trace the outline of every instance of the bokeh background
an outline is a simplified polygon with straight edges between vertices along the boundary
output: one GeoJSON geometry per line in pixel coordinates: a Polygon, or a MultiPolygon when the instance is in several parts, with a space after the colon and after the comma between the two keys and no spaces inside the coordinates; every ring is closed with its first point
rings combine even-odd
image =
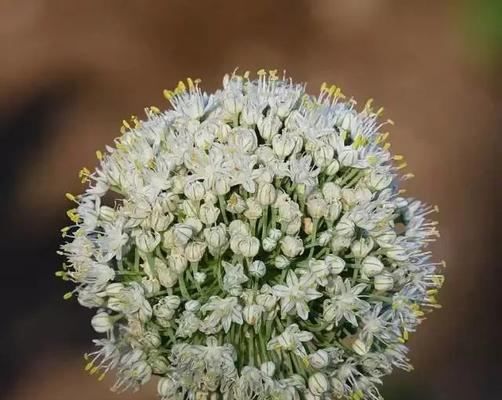
{"type": "Polygon", "coordinates": [[[323,80],[335,83],[361,102],[372,96],[396,123],[392,130],[394,152],[404,154],[416,177],[408,186],[408,192],[440,207],[441,239],[434,249],[438,258],[448,261],[447,282],[441,294],[443,309],[433,313],[410,342],[415,369],[413,373],[396,373],[387,380],[382,392],[388,400],[502,399],[502,368],[501,345],[502,311],[500,245],[498,223],[502,117],[502,2],[497,0],[418,0],[303,0],[245,1],[53,0],[0,0],[0,204],[1,248],[0,397],[10,400],[156,399],[154,384],[137,393],[118,396],[108,391],[110,380],[98,382],[83,371],[82,353],[91,348],[90,313],[75,302],[61,300],[68,287],[52,276],[63,261],[55,254],[60,242],[59,229],[66,224],[64,192],[79,193],[82,188],[76,175],[81,166],[95,166],[95,150],[113,142],[122,119],[141,112],[145,105],[167,106],[160,92],[187,76],[202,78],[207,91],[217,88],[225,71],[284,68],[295,80],[308,82],[308,88],[315,93],[323,80]]]}

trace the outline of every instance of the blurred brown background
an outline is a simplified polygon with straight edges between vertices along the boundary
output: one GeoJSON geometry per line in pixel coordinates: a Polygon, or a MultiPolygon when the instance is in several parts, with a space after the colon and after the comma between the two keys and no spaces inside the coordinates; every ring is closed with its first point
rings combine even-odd
{"type": "Polygon", "coordinates": [[[91,348],[90,313],[73,302],[63,302],[64,284],[52,277],[62,260],[55,253],[61,241],[57,230],[66,223],[64,193],[82,190],[76,175],[81,166],[95,165],[95,150],[111,143],[123,118],[140,113],[145,105],[166,106],[160,91],[187,76],[203,78],[203,88],[215,90],[224,74],[234,69],[285,68],[295,80],[308,82],[308,88],[315,93],[322,81],[334,82],[363,103],[370,96],[386,108],[386,115],[397,123],[392,129],[394,152],[404,154],[417,177],[408,185],[409,193],[439,206],[442,237],[435,249],[438,258],[448,260],[447,281],[440,298],[444,308],[431,315],[410,343],[416,372],[395,374],[387,380],[382,394],[389,400],[502,398],[501,355],[502,302],[500,292],[502,266],[496,253],[499,242],[497,225],[502,97],[502,2],[497,0],[408,1],[404,0],[174,1],[98,1],[0,0],[0,139],[3,147],[0,175],[1,267],[0,394],[9,400],[155,399],[153,384],[141,392],[118,397],[108,391],[109,382],[99,383],[84,373],[81,354],[91,348]]]}

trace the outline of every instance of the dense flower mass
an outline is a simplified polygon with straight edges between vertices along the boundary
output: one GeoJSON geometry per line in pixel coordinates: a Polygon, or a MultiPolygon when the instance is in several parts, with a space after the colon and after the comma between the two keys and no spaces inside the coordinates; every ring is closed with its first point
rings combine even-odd
{"type": "Polygon", "coordinates": [[[401,156],[391,156],[379,118],[382,110],[373,111],[370,100],[361,111],[334,86],[323,84],[319,96],[307,95],[304,86],[262,70],[254,80],[235,73],[224,77],[223,88],[209,95],[201,91],[198,81],[180,82],[175,90],[163,92],[172,105],[172,110],[146,109],[147,119],[124,121],[121,136],[104,153],[96,152],[101,165],[92,172],[84,168],[79,175],[89,186],[82,195],[66,195],[77,206],[67,213],[75,225],[62,229],[67,240],[61,249],[67,261],[57,275],[77,285],[66,297],[76,296],[81,305],[97,310],[90,323],[103,338],[95,340],[97,350],[87,355],[86,370],[101,377],[113,368],[118,373],[114,390],[136,389],[158,375],[158,393],[163,400],[202,399],[381,399],[377,386],[394,367],[410,369],[405,342],[423,318],[426,311],[437,306],[435,295],[444,280],[426,247],[438,234],[435,223],[427,218],[435,208],[403,196],[398,184],[412,175],[398,173],[405,166],[401,156]]]}

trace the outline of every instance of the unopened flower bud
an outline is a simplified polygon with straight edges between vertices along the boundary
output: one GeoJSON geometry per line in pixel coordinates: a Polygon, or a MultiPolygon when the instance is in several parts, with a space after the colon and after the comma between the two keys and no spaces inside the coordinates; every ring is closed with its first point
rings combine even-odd
{"type": "Polygon", "coordinates": [[[218,218],[220,213],[220,209],[214,206],[213,204],[209,203],[205,203],[200,207],[199,212],[199,217],[202,222],[207,225],[211,225],[215,223],[216,222],[218,218]]]}
{"type": "Polygon", "coordinates": [[[290,263],[290,261],[287,257],[280,255],[276,257],[275,256],[274,263],[275,267],[279,269],[283,269],[287,267],[290,263]]]}
{"type": "Polygon", "coordinates": [[[329,204],[327,208],[327,212],[325,218],[327,221],[332,222],[338,219],[341,213],[342,209],[342,204],[337,200],[336,200],[329,204]]]}
{"type": "Polygon", "coordinates": [[[370,237],[366,238],[361,238],[357,240],[354,241],[351,246],[351,250],[354,256],[354,257],[359,259],[363,258],[372,250],[374,243],[373,239],[370,237]]]}
{"type": "Polygon", "coordinates": [[[268,237],[273,240],[277,241],[282,237],[282,233],[281,230],[277,229],[271,229],[268,233],[268,237]]]}
{"type": "Polygon", "coordinates": [[[233,115],[240,113],[243,107],[244,103],[244,98],[243,94],[239,91],[234,91],[230,92],[226,92],[222,102],[223,107],[228,114],[233,115]]]}
{"type": "Polygon", "coordinates": [[[114,220],[116,216],[116,211],[112,208],[108,206],[101,206],[100,209],[100,218],[105,221],[110,222],[114,220]]]}
{"type": "Polygon", "coordinates": [[[204,229],[204,237],[207,243],[210,247],[217,248],[223,248],[228,242],[228,240],[226,232],[226,228],[224,224],[220,224],[214,227],[204,229]]]}
{"type": "Polygon", "coordinates": [[[160,242],[162,238],[158,232],[146,231],[142,231],[136,236],[135,241],[137,246],[142,252],[149,253],[153,252],[160,242]]]}
{"type": "Polygon", "coordinates": [[[190,262],[197,262],[201,260],[204,255],[206,248],[206,244],[203,242],[189,242],[185,248],[185,252],[184,252],[186,259],[190,262]]]}
{"type": "Polygon", "coordinates": [[[190,300],[185,303],[185,310],[191,312],[197,312],[200,308],[201,305],[199,301],[195,300],[190,300]]]}
{"type": "Polygon", "coordinates": [[[266,266],[264,262],[260,260],[256,260],[252,262],[252,263],[249,267],[249,273],[253,276],[259,278],[260,278],[264,276],[266,272],[266,266]]]}
{"type": "Polygon", "coordinates": [[[344,269],[346,264],[344,260],[336,255],[330,255],[332,254],[325,256],[324,260],[328,266],[330,273],[337,275],[341,273],[344,269]]]}
{"type": "Polygon", "coordinates": [[[322,232],[321,232],[318,237],[318,242],[320,246],[326,246],[333,236],[333,232],[331,230],[327,230],[322,232]]]}
{"type": "Polygon", "coordinates": [[[175,246],[180,247],[184,247],[188,242],[191,238],[193,234],[193,228],[187,224],[179,223],[174,225],[172,229],[173,241],[175,246]]]}
{"type": "Polygon", "coordinates": [[[374,284],[375,290],[384,292],[392,289],[394,285],[394,280],[392,274],[391,274],[387,272],[382,272],[382,273],[375,276],[374,277],[374,284]]]}
{"type": "Polygon", "coordinates": [[[281,239],[281,250],[283,254],[290,258],[293,258],[302,253],[304,249],[302,240],[299,238],[291,236],[286,236],[281,239]]]}
{"type": "Polygon", "coordinates": [[[263,307],[255,304],[250,304],[252,305],[246,305],[244,308],[243,313],[246,323],[253,326],[257,324],[260,318],[263,311],[263,307]]]}
{"type": "Polygon", "coordinates": [[[241,254],[245,257],[255,257],[258,252],[260,247],[260,243],[258,239],[256,237],[246,236],[248,237],[243,237],[240,241],[238,245],[238,248],[241,254]]]}
{"type": "Polygon", "coordinates": [[[328,166],[326,167],[325,172],[328,176],[333,176],[339,171],[340,167],[340,165],[338,161],[336,160],[332,160],[328,166]]]}
{"type": "Polygon", "coordinates": [[[214,188],[217,194],[221,196],[225,195],[226,194],[230,191],[230,186],[227,180],[225,179],[219,179],[217,180],[216,180],[214,188]]]}
{"type": "Polygon", "coordinates": [[[303,223],[303,231],[308,235],[310,235],[313,231],[313,222],[311,218],[307,217],[306,217],[302,219],[303,223]]]}
{"type": "Polygon", "coordinates": [[[361,272],[367,277],[372,277],[379,274],[383,271],[384,267],[383,263],[376,257],[374,256],[368,256],[362,261],[361,268],[361,272]]]}
{"type": "Polygon", "coordinates": [[[258,131],[264,140],[270,141],[278,132],[282,125],[282,123],[277,116],[273,114],[270,114],[265,117],[260,118],[257,122],[258,131]]]}
{"type": "Polygon", "coordinates": [[[339,221],[336,226],[335,229],[337,235],[348,237],[352,237],[354,235],[355,231],[355,225],[352,220],[344,215],[339,221]]]}
{"type": "Polygon", "coordinates": [[[277,245],[277,241],[267,237],[262,242],[262,246],[265,251],[270,252],[274,249],[275,249],[277,245]]]}
{"type": "Polygon", "coordinates": [[[366,343],[361,340],[360,338],[356,338],[352,344],[352,348],[356,354],[362,356],[368,353],[369,349],[366,343]]]}
{"type": "Polygon", "coordinates": [[[202,284],[205,282],[207,276],[206,273],[202,272],[197,272],[195,273],[194,274],[194,279],[197,283],[202,284]]]}
{"type": "Polygon", "coordinates": [[[296,143],[295,139],[290,135],[283,134],[281,135],[277,135],[273,137],[272,142],[272,147],[275,153],[278,157],[282,159],[286,157],[292,153],[295,147],[296,143]]]}
{"type": "Polygon", "coordinates": [[[274,203],[276,199],[276,190],[273,184],[269,183],[265,183],[261,185],[260,186],[258,190],[257,197],[257,198],[259,202],[261,205],[266,206],[270,205],[274,203]]]}
{"type": "Polygon", "coordinates": [[[168,256],[168,263],[171,268],[178,274],[182,274],[185,270],[187,266],[187,260],[184,255],[175,253],[168,256]]]}
{"type": "Polygon", "coordinates": [[[379,172],[373,169],[367,177],[367,183],[370,189],[377,191],[387,188],[392,182],[393,176],[389,173],[379,172]]]}
{"type": "Polygon", "coordinates": [[[318,219],[326,215],[327,208],[327,204],[325,200],[321,198],[317,197],[311,197],[307,202],[307,210],[310,216],[315,219],[318,219]]]}
{"type": "Polygon", "coordinates": [[[311,375],[308,380],[308,387],[309,389],[312,393],[313,394],[317,396],[321,396],[322,394],[328,390],[329,384],[327,379],[325,375],[321,373],[316,373],[312,375],[311,375]]]}
{"type": "Polygon", "coordinates": [[[327,352],[321,349],[309,355],[308,359],[311,366],[317,369],[321,369],[326,367],[327,366],[329,361],[329,357],[327,352]]]}
{"type": "Polygon", "coordinates": [[[103,311],[102,311],[94,315],[91,320],[91,324],[94,330],[99,333],[104,333],[112,330],[113,328],[113,322],[109,314],[103,311]]]}
{"type": "Polygon", "coordinates": [[[187,198],[194,201],[199,201],[203,199],[205,194],[205,189],[203,183],[199,181],[193,181],[187,183],[184,189],[184,193],[187,198]]]}
{"type": "Polygon", "coordinates": [[[261,363],[260,369],[262,373],[269,377],[273,377],[276,367],[274,362],[270,361],[269,361],[262,364],[261,363]]]}
{"type": "Polygon", "coordinates": [[[333,147],[328,144],[325,144],[320,146],[314,151],[313,156],[314,162],[318,167],[322,168],[328,166],[329,164],[332,160],[334,156],[334,151],[333,147]]]}
{"type": "Polygon", "coordinates": [[[338,160],[341,165],[346,167],[350,167],[355,165],[358,159],[358,151],[350,147],[346,147],[340,151],[338,156],[338,160]]]}
{"type": "Polygon", "coordinates": [[[336,184],[332,182],[328,182],[323,185],[322,189],[322,193],[325,199],[328,203],[330,203],[336,200],[339,200],[341,196],[341,187],[336,184]]]}
{"type": "Polygon", "coordinates": [[[259,219],[262,215],[262,209],[260,205],[257,201],[252,198],[248,198],[246,201],[247,208],[244,214],[245,217],[252,221],[259,219]]]}
{"type": "Polygon", "coordinates": [[[161,285],[167,288],[171,288],[175,286],[178,281],[178,273],[172,268],[170,268],[166,266],[166,267],[162,268],[158,268],[157,271],[158,278],[161,285]]]}

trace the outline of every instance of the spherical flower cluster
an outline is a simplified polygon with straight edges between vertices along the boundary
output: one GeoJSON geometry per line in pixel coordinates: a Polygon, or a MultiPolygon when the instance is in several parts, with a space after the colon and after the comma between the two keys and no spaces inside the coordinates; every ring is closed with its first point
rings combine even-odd
{"type": "Polygon", "coordinates": [[[224,77],[223,88],[210,95],[202,92],[197,81],[180,82],[175,90],[163,92],[172,105],[172,110],[146,109],[147,119],[124,121],[121,136],[104,153],[96,152],[101,165],[92,172],[84,168],[79,175],[89,186],[81,196],[66,195],[77,206],[67,213],[75,225],[62,229],[67,240],[61,249],[67,261],[57,274],[77,287],[65,297],[77,296],[79,304],[97,310],[90,323],[103,337],[95,341],[98,350],[86,355],[88,371],[101,377],[113,368],[118,373],[114,390],[136,389],[158,375],[158,393],[163,400],[225,399],[230,400],[273,399],[381,399],[377,386],[394,367],[410,370],[405,342],[424,317],[424,312],[438,306],[434,297],[443,280],[425,247],[437,236],[436,223],[426,217],[436,209],[402,195],[398,184],[412,175],[401,175],[402,156],[391,156],[379,118],[381,111],[373,111],[370,100],[360,112],[336,87],[323,84],[319,96],[307,95],[304,86],[262,70],[254,80],[234,73],[224,77]]]}

